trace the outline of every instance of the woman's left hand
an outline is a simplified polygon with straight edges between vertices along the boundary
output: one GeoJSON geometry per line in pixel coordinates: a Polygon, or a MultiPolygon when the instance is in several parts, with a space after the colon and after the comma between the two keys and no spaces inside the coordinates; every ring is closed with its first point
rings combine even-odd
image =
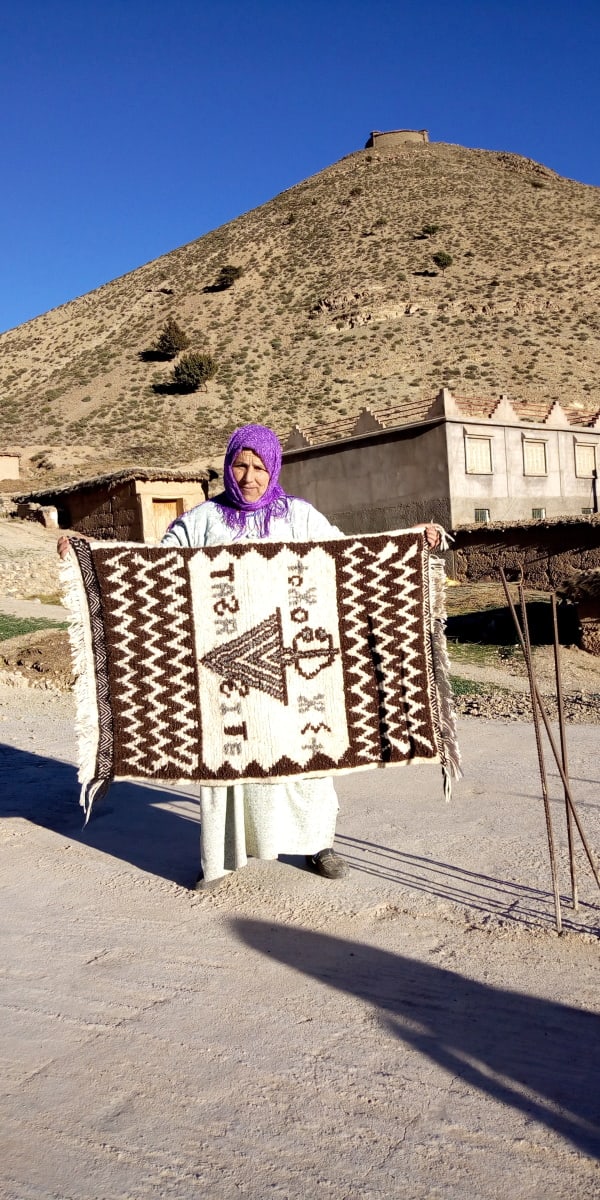
{"type": "Polygon", "coordinates": [[[441,540],[439,531],[433,524],[428,524],[425,528],[425,538],[430,549],[436,549],[439,545],[441,540]]]}
{"type": "Polygon", "coordinates": [[[415,530],[424,532],[425,537],[428,547],[432,550],[437,548],[440,544],[441,540],[439,530],[431,523],[414,526],[415,530]]]}

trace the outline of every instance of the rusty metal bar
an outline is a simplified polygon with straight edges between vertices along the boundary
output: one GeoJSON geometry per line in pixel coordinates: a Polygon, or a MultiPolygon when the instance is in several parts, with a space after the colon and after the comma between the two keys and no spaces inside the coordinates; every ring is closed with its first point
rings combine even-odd
{"type": "MultiPolygon", "coordinates": [[[[568,766],[568,757],[566,737],[566,732],[560,656],[556,593],[554,591],[551,596],[553,623],[554,656],[557,702],[562,766],[565,775],[570,785],[568,766]]],[[[578,891],[575,868],[573,818],[565,791],[565,807],[568,842],[569,863],[573,909],[577,911],[579,907],[578,891]]]]}
{"type": "Polygon", "coordinates": [[[548,794],[547,779],[543,751],[538,707],[536,695],[536,684],[532,659],[524,590],[521,577],[518,587],[525,657],[529,681],[532,705],[532,711],[544,808],[554,900],[556,927],[559,935],[562,931],[562,919],[555,845],[548,794]]]}
{"type": "MultiPolygon", "coordinates": [[[[600,877],[571,793],[569,782],[564,773],[561,760],[548,717],[536,684],[536,697],[540,714],[542,718],[550,745],[552,749],[559,774],[565,790],[565,794],[584,848],[591,869],[598,887],[600,888],[600,877]]],[[[504,570],[500,567],[500,573],[507,601],[512,614],[517,634],[523,653],[525,653],[524,641],[515,607],[510,594],[504,570]]]]}

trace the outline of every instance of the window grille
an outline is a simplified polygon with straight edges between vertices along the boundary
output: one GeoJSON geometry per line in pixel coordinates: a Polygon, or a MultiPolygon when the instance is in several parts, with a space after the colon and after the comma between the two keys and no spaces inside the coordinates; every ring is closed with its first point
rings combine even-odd
{"type": "Polygon", "coordinates": [[[593,515],[594,511],[592,507],[583,507],[581,510],[581,514],[584,515],[593,515]]]}
{"type": "Polygon", "coordinates": [[[547,475],[546,442],[539,440],[523,439],[523,467],[525,475],[534,476],[543,476],[547,475]]]}
{"type": "Polygon", "coordinates": [[[475,523],[484,523],[486,524],[490,522],[490,508],[475,508],[475,523]]]}
{"type": "Polygon", "coordinates": [[[592,478],[596,467],[596,447],[594,443],[575,442],[575,472],[577,477],[592,478]]]}
{"type": "Polygon", "coordinates": [[[493,473],[492,458],[491,439],[484,437],[476,437],[465,435],[465,455],[466,469],[467,473],[488,474],[493,473]]]}
{"type": "Polygon", "coordinates": [[[536,508],[532,508],[532,519],[545,519],[546,515],[546,511],[545,507],[540,507],[536,508]]]}

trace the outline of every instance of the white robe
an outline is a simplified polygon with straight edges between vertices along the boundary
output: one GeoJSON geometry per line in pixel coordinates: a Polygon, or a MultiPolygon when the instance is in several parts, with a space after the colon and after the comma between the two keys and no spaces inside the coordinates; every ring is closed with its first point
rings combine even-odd
{"type": "MultiPolygon", "coordinates": [[[[201,862],[204,879],[208,882],[246,865],[248,855],[263,859],[275,859],[280,854],[312,855],[333,844],[338,805],[332,779],[326,777],[307,780],[286,779],[272,782],[200,788],[201,830],[201,862]]],[[[253,514],[249,514],[244,538],[237,539],[224,520],[219,506],[212,501],[207,501],[178,518],[163,537],[161,544],[194,547],[226,544],[235,540],[246,541],[261,540],[253,514]]],[[[305,541],[342,537],[342,533],[308,502],[294,498],[289,501],[289,517],[272,520],[268,541],[305,541]]]]}

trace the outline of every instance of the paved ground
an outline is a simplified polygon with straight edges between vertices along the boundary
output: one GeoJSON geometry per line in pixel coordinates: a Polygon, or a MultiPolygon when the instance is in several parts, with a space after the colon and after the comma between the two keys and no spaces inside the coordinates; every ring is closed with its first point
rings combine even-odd
{"type": "MultiPolygon", "coordinates": [[[[461,722],[466,773],[449,807],[443,801],[436,767],[363,773],[340,778],[339,845],[354,869],[340,884],[318,880],[300,862],[252,863],[217,892],[200,895],[187,890],[197,870],[197,804],[191,794],[117,784],[84,831],[77,806],[71,697],[0,688],[0,886],[2,890],[0,1192],[7,1200],[103,1200],[277,1198],[456,1200],[590,1200],[600,1195],[599,893],[579,852],[581,910],[564,909],[565,935],[556,937],[534,743],[530,725],[461,722]]],[[[570,729],[571,771],[582,817],[596,849],[600,848],[597,726],[570,729]]],[[[562,803],[553,800],[564,894],[567,890],[562,803]]]]}
{"type": "Polygon", "coordinates": [[[26,618],[44,618],[61,622],[67,620],[67,614],[65,608],[58,604],[48,604],[35,600],[26,600],[4,597],[0,597],[0,612],[9,615],[26,618]]]}

